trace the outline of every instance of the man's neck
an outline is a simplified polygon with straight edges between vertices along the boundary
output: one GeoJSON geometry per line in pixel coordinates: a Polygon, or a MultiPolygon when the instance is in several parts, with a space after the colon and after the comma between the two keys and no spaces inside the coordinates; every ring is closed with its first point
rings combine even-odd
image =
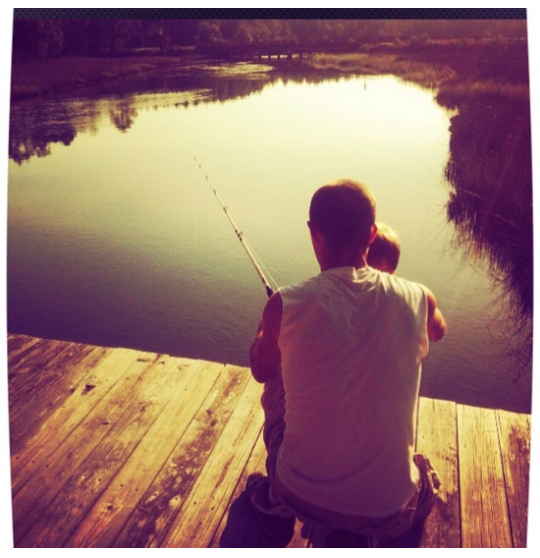
{"type": "Polygon", "coordinates": [[[365,254],[363,254],[359,257],[352,257],[349,255],[329,256],[325,258],[320,262],[320,266],[321,272],[326,271],[330,269],[342,267],[353,267],[357,269],[367,266],[367,260],[365,254]]]}

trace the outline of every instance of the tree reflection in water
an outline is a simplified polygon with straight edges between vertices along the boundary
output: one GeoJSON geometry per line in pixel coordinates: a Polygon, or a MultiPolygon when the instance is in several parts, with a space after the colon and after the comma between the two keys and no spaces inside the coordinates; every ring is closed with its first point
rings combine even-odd
{"type": "Polygon", "coordinates": [[[511,345],[524,361],[523,365],[530,365],[532,354],[533,270],[533,232],[531,139],[529,98],[514,98],[492,95],[487,98],[473,98],[459,104],[458,112],[451,121],[450,159],[445,171],[446,177],[453,187],[447,207],[448,220],[456,225],[458,240],[467,256],[478,263],[487,262],[492,279],[503,286],[503,290],[510,299],[513,311],[507,332],[511,345]],[[525,346],[517,346],[511,342],[519,338],[525,339],[525,346]]]}
{"type": "Polygon", "coordinates": [[[135,122],[139,110],[174,105],[180,108],[187,108],[190,104],[197,105],[200,101],[213,102],[246,97],[262,88],[272,80],[257,73],[249,79],[229,77],[225,78],[215,73],[198,71],[192,76],[157,73],[127,78],[120,81],[101,84],[92,90],[87,90],[82,98],[53,98],[16,102],[12,104],[10,113],[9,158],[20,164],[34,156],[41,157],[49,155],[52,144],[57,143],[69,145],[79,133],[96,128],[96,123],[105,109],[112,123],[121,133],[129,130],[135,122]],[[143,97],[145,93],[152,93],[147,98],[143,97]]]}
{"type": "Polygon", "coordinates": [[[206,68],[192,68],[188,74],[186,69],[162,71],[125,78],[121,81],[104,83],[90,90],[86,90],[83,98],[53,98],[13,103],[10,111],[9,158],[19,164],[35,156],[41,157],[50,154],[51,145],[55,143],[70,144],[79,133],[96,128],[96,123],[105,109],[112,124],[121,132],[129,130],[134,124],[139,110],[173,105],[181,109],[191,105],[195,106],[202,102],[223,102],[244,98],[262,90],[266,86],[277,81],[286,81],[317,83],[328,81],[326,76],[315,73],[289,72],[284,76],[276,72],[269,72],[269,66],[248,65],[240,63],[206,68]]]}
{"type": "Polygon", "coordinates": [[[20,164],[33,156],[44,157],[50,154],[51,144],[60,143],[67,146],[71,144],[78,132],[73,123],[69,108],[63,104],[47,105],[39,103],[26,104],[24,110],[17,106],[12,106],[10,121],[9,146],[9,158],[20,164]]]}

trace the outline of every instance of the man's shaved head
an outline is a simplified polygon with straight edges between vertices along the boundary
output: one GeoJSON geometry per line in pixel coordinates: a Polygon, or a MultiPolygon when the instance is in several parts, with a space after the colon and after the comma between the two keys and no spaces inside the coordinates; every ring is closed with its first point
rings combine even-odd
{"type": "Polygon", "coordinates": [[[312,198],[309,211],[310,223],[316,227],[326,240],[329,246],[336,250],[355,248],[365,250],[369,243],[372,227],[375,222],[375,198],[369,189],[361,183],[351,180],[341,180],[334,183],[323,186],[316,191],[312,198]]]}

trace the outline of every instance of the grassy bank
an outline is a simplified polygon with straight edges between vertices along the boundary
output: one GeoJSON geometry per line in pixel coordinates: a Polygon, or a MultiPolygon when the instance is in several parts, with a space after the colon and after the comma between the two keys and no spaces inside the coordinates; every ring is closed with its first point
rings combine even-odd
{"type": "Polygon", "coordinates": [[[392,74],[424,85],[438,84],[443,80],[453,76],[454,72],[443,65],[429,63],[407,58],[397,54],[389,53],[365,53],[331,54],[317,54],[308,59],[307,63],[314,69],[319,71],[343,73],[352,73],[364,75],[392,74]]]}
{"type": "MultiPolygon", "coordinates": [[[[357,52],[336,54],[316,54],[303,59],[300,66],[314,72],[326,73],[372,75],[391,74],[425,86],[439,89],[442,103],[453,107],[467,96],[477,97],[486,94],[499,94],[522,97],[528,93],[527,43],[525,39],[429,41],[411,44],[392,43],[377,45],[367,45],[357,52]]],[[[14,64],[12,68],[12,99],[20,98],[81,88],[103,82],[174,65],[187,65],[201,61],[192,48],[170,56],[131,51],[130,56],[105,58],[60,58],[14,64]]],[[[288,62],[275,63],[279,71],[293,71],[288,62]]]]}
{"type": "Polygon", "coordinates": [[[467,98],[483,98],[493,96],[502,96],[519,99],[527,98],[528,92],[528,56],[526,40],[511,40],[494,39],[471,41],[428,41],[421,44],[407,45],[390,44],[367,47],[361,52],[342,54],[315,54],[304,62],[317,71],[361,74],[366,75],[391,74],[425,86],[438,88],[440,103],[454,107],[467,98]]]}
{"type": "Polygon", "coordinates": [[[116,58],[100,58],[64,57],[42,61],[33,61],[14,64],[12,68],[11,87],[11,97],[14,99],[72,90],[90,86],[106,81],[150,71],[162,67],[180,64],[184,61],[183,57],[140,56],[142,57],[116,58]]]}
{"type": "Polygon", "coordinates": [[[334,55],[322,54],[314,55],[308,62],[311,67],[318,71],[367,75],[391,74],[424,86],[438,89],[437,100],[444,106],[455,108],[465,101],[484,100],[491,98],[502,98],[513,99],[517,101],[527,99],[529,94],[528,82],[526,78],[518,81],[508,79],[503,75],[492,77],[477,76],[474,72],[458,72],[445,63],[434,63],[408,58],[394,54],[379,54],[356,53],[352,54],[334,55]]]}

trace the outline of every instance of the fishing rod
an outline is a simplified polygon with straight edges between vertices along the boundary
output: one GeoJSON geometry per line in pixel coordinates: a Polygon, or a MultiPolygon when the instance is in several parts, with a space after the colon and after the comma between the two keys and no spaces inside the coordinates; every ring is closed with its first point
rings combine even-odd
{"type": "Polygon", "coordinates": [[[241,243],[245,250],[256,272],[264,285],[268,297],[272,296],[274,291],[264,274],[253,252],[246,243],[242,232],[239,230],[231,216],[226,205],[224,204],[217,191],[202,168],[196,157],[194,157],[195,162],[197,165],[221,206],[235,232],[237,237],[241,243]]]}

